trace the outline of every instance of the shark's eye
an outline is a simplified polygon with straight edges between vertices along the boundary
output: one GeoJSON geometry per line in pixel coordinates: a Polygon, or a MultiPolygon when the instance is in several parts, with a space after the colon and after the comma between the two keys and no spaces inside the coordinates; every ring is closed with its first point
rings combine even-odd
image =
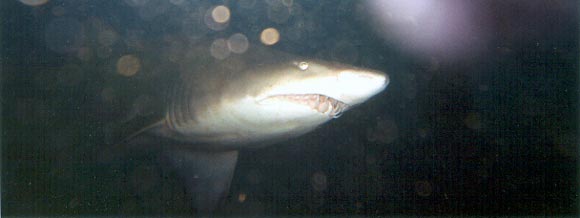
{"type": "Polygon", "coordinates": [[[308,69],[309,65],[309,63],[307,62],[300,62],[296,65],[300,68],[299,69],[303,70],[303,71],[308,69]]]}

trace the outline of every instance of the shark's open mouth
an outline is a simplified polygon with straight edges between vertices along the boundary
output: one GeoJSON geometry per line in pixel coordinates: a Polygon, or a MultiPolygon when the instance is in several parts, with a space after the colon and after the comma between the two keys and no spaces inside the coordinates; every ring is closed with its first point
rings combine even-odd
{"type": "Polygon", "coordinates": [[[336,118],[340,117],[345,110],[350,106],[340,101],[330,97],[324,95],[316,94],[289,94],[287,95],[280,95],[270,96],[269,98],[279,99],[287,101],[295,102],[301,104],[309,106],[312,109],[318,112],[323,114],[327,114],[331,117],[336,118]]]}

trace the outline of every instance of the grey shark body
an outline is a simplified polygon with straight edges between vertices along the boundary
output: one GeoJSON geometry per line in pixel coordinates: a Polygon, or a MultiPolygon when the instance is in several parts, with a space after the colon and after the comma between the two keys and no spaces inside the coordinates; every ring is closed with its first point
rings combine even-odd
{"type": "Polygon", "coordinates": [[[180,174],[192,199],[193,206],[197,211],[210,212],[217,207],[227,194],[236,164],[239,148],[265,146],[307,133],[323,123],[338,117],[344,112],[361,103],[383,90],[389,83],[388,76],[382,72],[345,65],[337,63],[304,58],[262,47],[251,47],[245,54],[233,55],[223,60],[215,59],[208,55],[210,51],[202,48],[199,52],[192,52],[193,56],[185,58],[180,64],[180,78],[170,92],[163,117],[157,122],[130,137],[135,139],[145,135],[170,140],[172,145],[159,145],[172,147],[163,151],[163,156],[180,174]]]}

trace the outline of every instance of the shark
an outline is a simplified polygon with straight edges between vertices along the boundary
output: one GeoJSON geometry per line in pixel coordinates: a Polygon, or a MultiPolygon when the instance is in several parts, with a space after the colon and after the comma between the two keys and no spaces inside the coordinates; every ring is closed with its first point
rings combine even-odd
{"type": "Polygon", "coordinates": [[[208,47],[195,52],[179,62],[179,77],[168,93],[159,118],[153,123],[130,135],[125,141],[140,143],[152,143],[163,147],[160,154],[182,179],[194,209],[199,212],[210,213],[217,209],[226,199],[233,176],[240,149],[255,148],[272,145],[310,132],[326,122],[338,118],[344,113],[383,91],[389,83],[389,77],[384,72],[352,66],[335,62],[297,56],[267,47],[252,46],[244,54],[233,54],[222,60],[211,57],[208,47]]]}

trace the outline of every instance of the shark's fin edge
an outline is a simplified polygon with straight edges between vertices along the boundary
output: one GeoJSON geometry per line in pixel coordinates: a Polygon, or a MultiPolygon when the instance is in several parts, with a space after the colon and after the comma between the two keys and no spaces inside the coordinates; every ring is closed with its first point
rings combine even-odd
{"type": "Polygon", "coordinates": [[[146,132],[152,132],[152,130],[156,131],[160,131],[157,129],[164,129],[165,124],[164,120],[160,120],[158,121],[153,123],[138,130],[139,131],[134,132],[128,136],[123,139],[122,142],[126,142],[130,141],[140,135],[146,132]]]}

